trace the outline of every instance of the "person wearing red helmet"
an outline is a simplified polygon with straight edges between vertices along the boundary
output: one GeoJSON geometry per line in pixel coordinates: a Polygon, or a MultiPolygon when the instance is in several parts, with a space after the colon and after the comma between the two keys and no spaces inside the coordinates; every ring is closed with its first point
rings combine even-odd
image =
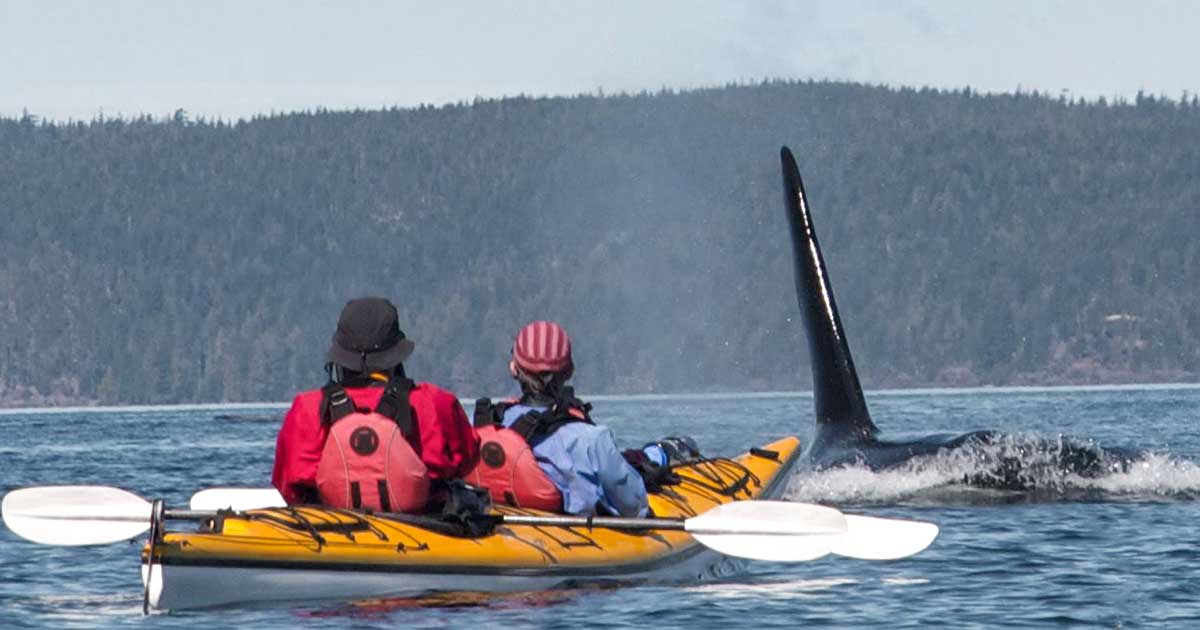
{"type": "Polygon", "coordinates": [[[611,430],[593,423],[589,414],[591,405],[578,400],[567,382],[574,373],[570,338],[558,323],[543,320],[524,325],[515,338],[508,370],[521,388],[521,398],[493,405],[487,398],[476,402],[475,425],[482,442],[479,462],[465,475],[468,482],[488,488],[495,502],[575,514],[604,513],[625,516],[642,516],[648,512],[646,487],[640,474],[626,460],[616,444],[611,430]]]}
{"type": "Polygon", "coordinates": [[[415,383],[405,375],[403,364],[416,345],[399,329],[396,307],[385,298],[369,297],[348,301],[340,316],[325,365],[329,383],[320,389],[302,392],[295,397],[278,434],[272,482],[289,505],[315,503],[350,509],[421,512],[440,496],[438,484],[459,478],[478,456],[478,439],[455,395],[429,383],[415,383]]]}

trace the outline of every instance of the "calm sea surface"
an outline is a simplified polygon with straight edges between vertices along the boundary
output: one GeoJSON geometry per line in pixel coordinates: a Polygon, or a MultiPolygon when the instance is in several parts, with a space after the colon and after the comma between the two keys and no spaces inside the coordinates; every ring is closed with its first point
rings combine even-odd
{"type": "MultiPolygon", "coordinates": [[[[1153,454],[1129,472],[1097,480],[1053,479],[1059,490],[1031,494],[960,490],[945,485],[970,469],[970,461],[947,460],[923,469],[875,474],[853,468],[792,479],[790,499],[826,502],[854,512],[929,520],[939,524],[943,533],[927,551],[902,561],[879,563],[832,557],[804,564],[754,564],[739,578],[690,586],[655,586],[470,598],[407,600],[381,607],[352,602],[276,605],[142,616],[137,545],[125,543],[90,548],[54,548],[27,543],[0,527],[0,628],[131,627],[362,627],[413,628],[480,627],[810,628],[815,627],[968,628],[1023,627],[1200,628],[1200,466],[1200,389],[1181,386],[1107,389],[942,391],[868,394],[871,411],[885,438],[989,428],[1025,435],[1067,435],[1109,445],[1148,449],[1153,454]]],[[[181,508],[194,491],[210,486],[267,486],[281,406],[0,412],[0,493],[20,486],[63,483],[116,485],[181,508]],[[217,419],[221,414],[240,414],[240,419],[217,419]]],[[[626,447],[675,433],[693,435],[709,454],[732,455],[780,436],[809,433],[813,404],[807,395],[599,399],[596,418],[612,426],[626,447]]]]}

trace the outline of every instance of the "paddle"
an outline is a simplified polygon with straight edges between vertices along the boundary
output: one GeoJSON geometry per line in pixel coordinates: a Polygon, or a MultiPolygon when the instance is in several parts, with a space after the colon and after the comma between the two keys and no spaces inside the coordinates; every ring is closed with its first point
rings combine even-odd
{"type": "MultiPolygon", "coordinates": [[[[930,523],[845,514],[846,531],[835,537],[828,551],[838,555],[861,559],[882,560],[903,558],[921,551],[931,543],[938,533],[937,527],[930,523]]],[[[191,497],[190,506],[192,510],[232,509],[237,510],[286,506],[286,502],[275,488],[210,488],[198,492],[191,497]]],[[[593,517],[591,526],[618,529],[683,529],[708,546],[729,555],[745,556],[740,546],[770,543],[766,534],[755,535],[756,540],[743,543],[734,539],[732,533],[724,532],[701,539],[704,533],[682,527],[661,525],[664,519],[610,519],[606,521],[593,517]],[[638,525],[642,521],[648,521],[647,526],[638,525]]],[[[790,512],[790,506],[805,504],[786,503],[760,501],[738,503],[741,517],[748,515],[752,504],[769,506],[759,518],[764,523],[778,516],[804,517],[790,512]]],[[[810,555],[823,549],[816,544],[801,548],[784,542],[779,544],[779,552],[794,551],[793,561],[813,559],[826,554],[810,555]]],[[[588,526],[586,519],[571,517],[535,517],[539,521],[534,525],[547,525],[547,519],[555,519],[557,526],[588,526]]],[[[704,523],[703,518],[717,513],[716,509],[689,521],[697,528],[704,523]]],[[[520,517],[513,516],[505,519],[508,524],[518,524],[520,517]]],[[[721,524],[728,525],[730,521],[726,518],[721,524]]]]}
{"type": "MultiPolygon", "coordinates": [[[[6,525],[16,534],[37,543],[70,546],[106,544],[136,537],[149,529],[153,504],[123,489],[103,486],[45,486],[24,488],[8,492],[0,505],[0,512],[6,525]]],[[[166,510],[165,518],[198,520],[213,516],[212,512],[201,513],[187,510],[166,510]]]]}
{"type": "MultiPolygon", "coordinates": [[[[555,527],[597,527],[636,531],[669,529],[687,531],[700,543],[726,555],[760,560],[787,561],[813,560],[832,552],[851,557],[875,559],[901,558],[918,552],[930,544],[938,532],[936,524],[846,515],[832,508],[810,504],[770,501],[743,501],[719,505],[701,515],[687,519],[505,515],[500,519],[503,524],[555,527]]],[[[0,507],[5,522],[14,533],[35,542],[58,545],[104,544],[136,537],[150,528],[152,503],[118,488],[95,486],[51,486],[18,489],[6,495],[0,507]]],[[[244,503],[249,492],[262,499],[264,491],[257,489],[211,489],[203,500],[213,505],[244,503]]],[[[198,520],[216,516],[213,510],[164,510],[163,517],[169,519],[198,520]]]]}

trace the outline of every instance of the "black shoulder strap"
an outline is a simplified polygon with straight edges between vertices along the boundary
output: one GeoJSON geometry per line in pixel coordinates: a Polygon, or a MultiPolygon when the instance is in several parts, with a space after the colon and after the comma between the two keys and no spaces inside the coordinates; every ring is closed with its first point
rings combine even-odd
{"type": "Polygon", "coordinates": [[[475,428],[483,428],[489,426],[499,426],[503,424],[503,419],[504,413],[514,404],[510,401],[504,401],[493,403],[490,398],[481,398],[476,400],[473,415],[473,424],[475,428]]]}
{"type": "Polygon", "coordinates": [[[540,426],[544,423],[545,413],[541,411],[531,410],[522,415],[507,428],[519,434],[526,442],[531,444],[535,433],[537,433],[540,426]]]}
{"type": "Polygon", "coordinates": [[[556,402],[556,407],[566,410],[576,410],[583,415],[583,420],[591,424],[590,413],[592,405],[583,401],[575,396],[574,389],[572,386],[565,386],[561,388],[560,396],[556,402]]]}
{"type": "Polygon", "coordinates": [[[338,383],[331,381],[322,387],[322,401],[320,413],[322,424],[329,425],[356,411],[355,405],[344,388],[338,383]]]}
{"type": "Polygon", "coordinates": [[[393,378],[389,382],[375,409],[379,414],[393,419],[399,427],[401,432],[406,438],[412,436],[413,426],[412,411],[409,399],[410,392],[414,387],[413,381],[406,378],[393,378]]]}
{"type": "Polygon", "coordinates": [[[593,424],[589,414],[591,405],[574,397],[573,387],[564,387],[556,402],[549,408],[543,411],[528,411],[508,427],[517,432],[528,443],[532,445],[548,437],[564,425],[574,422],[593,424]]]}
{"type": "Polygon", "coordinates": [[[477,399],[474,406],[473,417],[473,424],[475,428],[481,428],[494,425],[494,409],[491,399],[486,397],[477,399]]]}

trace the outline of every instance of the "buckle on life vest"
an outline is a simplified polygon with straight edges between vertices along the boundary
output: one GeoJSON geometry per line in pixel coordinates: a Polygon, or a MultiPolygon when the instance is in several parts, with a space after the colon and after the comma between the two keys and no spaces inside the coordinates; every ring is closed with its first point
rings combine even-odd
{"type": "Polygon", "coordinates": [[[329,425],[355,412],[356,408],[345,389],[339,384],[331,382],[322,387],[322,394],[321,419],[324,424],[329,425]]]}

